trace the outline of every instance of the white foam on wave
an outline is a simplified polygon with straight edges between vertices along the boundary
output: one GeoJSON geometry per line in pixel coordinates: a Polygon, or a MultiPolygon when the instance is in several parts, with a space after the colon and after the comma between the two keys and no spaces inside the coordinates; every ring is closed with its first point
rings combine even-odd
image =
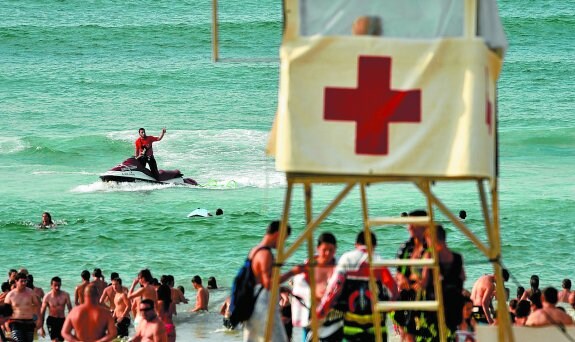
{"type": "Polygon", "coordinates": [[[171,188],[179,185],[171,184],[164,184],[148,183],[142,182],[143,183],[112,182],[106,182],[98,181],[93,183],[85,185],[81,185],[77,186],[71,190],[71,192],[80,193],[108,192],[131,192],[146,191],[164,189],[171,188]]]}
{"type": "Polygon", "coordinates": [[[263,188],[270,188],[283,187],[286,185],[285,176],[283,173],[277,172],[273,170],[268,173],[270,174],[265,174],[265,172],[260,172],[260,175],[254,176],[250,174],[246,174],[236,177],[236,182],[242,186],[254,187],[263,188]]]}
{"type": "MultiPolygon", "coordinates": [[[[194,146],[193,152],[177,156],[173,156],[174,160],[180,159],[181,165],[192,165],[195,170],[190,176],[202,183],[206,177],[220,181],[235,181],[239,187],[257,187],[261,188],[285,186],[285,178],[283,173],[275,171],[274,159],[265,156],[265,147],[267,143],[269,134],[265,131],[242,129],[229,129],[225,130],[182,131],[183,135],[176,140],[185,144],[186,136],[191,136],[192,142],[187,146],[194,146]]],[[[180,149],[176,147],[170,151],[176,151],[180,149]]]]}
{"type": "Polygon", "coordinates": [[[109,132],[105,134],[106,138],[111,140],[114,141],[121,141],[130,142],[132,145],[138,137],[138,132],[135,130],[122,130],[124,131],[119,131],[109,132]]]}
{"type": "Polygon", "coordinates": [[[0,137],[0,154],[12,154],[17,153],[24,150],[31,146],[25,142],[21,139],[17,137],[0,137]]]}
{"type": "Polygon", "coordinates": [[[35,171],[31,173],[35,175],[52,174],[72,175],[98,175],[98,173],[83,171],[79,171],[75,172],[71,171],[66,172],[58,171],[35,171]]]}

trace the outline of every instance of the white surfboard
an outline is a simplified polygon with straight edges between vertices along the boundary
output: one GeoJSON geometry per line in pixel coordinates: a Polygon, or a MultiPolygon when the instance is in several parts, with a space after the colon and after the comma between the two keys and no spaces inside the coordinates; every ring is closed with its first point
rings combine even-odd
{"type": "Polygon", "coordinates": [[[208,210],[202,208],[198,208],[189,213],[187,217],[208,217],[212,216],[208,211],[208,210]]]}

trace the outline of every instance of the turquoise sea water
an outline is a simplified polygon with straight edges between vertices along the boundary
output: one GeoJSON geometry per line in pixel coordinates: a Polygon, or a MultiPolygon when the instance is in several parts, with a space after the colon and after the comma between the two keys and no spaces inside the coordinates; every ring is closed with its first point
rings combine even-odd
{"type": "MultiPolygon", "coordinates": [[[[27,267],[35,277],[37,285],[48,289],[51,276],[62,276],[66,290],[72,291],[83,269],[103,268],[106,277],[115,270],[128,282],[141,268],[149,267],[155,275],[174,274],[178,285],[184,285],[192,298],[190,280],[193,275],[214,276],[227,287],[250,247],[258,242],[269,220],[278,218],[282,210],[285,185],[284,175],[275,171],[273,160],[263,154],[276,106],[278,86],[278,49],[281,38],[281,3],[277,1],[220,1],[221,57],[249,59],[240,63],[212,63],[210,41],[211,1],[10,1],[0,3],[0,237],[0,269],[27,267]],[[149,185],[117,185],[100,183],[98,175],[132,154],[138,127],[146,127],[149,134],[157,135],[164,126],[168,129],[165,138],[154,146],[160,168],[177,168],[206,187],[201,188],[149,185]],[[224,208],[225,216],[206,219],[187,219],[187,214],[196,208],[224,208]],[[59,228],[43,232],[34,228],[44,210],[51,212],[59,228]],[[255,57],[268,62],[248,61],[255,57]]],[[[572,231],[575,227],[575,78],[575,7],[572,2],[506,0],[498,4],[510,44],[499,85],[500,188],[503,261],[522,285],[527,287],[530,274],[540,274],[542,286],[560,286],[562,278],[575,278],[571,264],[574,259],[572,231]]],[[[369,189],[372,215],[391,216],[425,205],[418,194],[409,186],[374,186],[369,189]]],[[[353,238],[362,225],[357,188],[319,228],[335,232],[340,242],[340,252],[352,248],[353,238]]],[[[469,226],[478,233],[482,230],[476,191],[473,185],[437,184],[436,190],[454,210],[467,209],[469,226]]],[[[491,268],[459,232],[449,235],[450,247],[464,254],[468,279],[466,286],[491,268]]],[[[400,227],[380,237],[379,253],[391,256],[407,233],[400,227]]],[[[303,229],[303,194],[299,188],[295,193],[290,221],[296,233],[303,229]]],[[[318,213],[339,190],[338,186],[321,186],[314,191],[314,211],[318,213]]],[[[220,321],[216,313],[199,319],[194,338],[209,337],[220,321]]],[[[213,294],[213,312],[225,290],[213,294]]],[[[305,258],[303,249],[293,259],[293,264],[305,258]]]]}

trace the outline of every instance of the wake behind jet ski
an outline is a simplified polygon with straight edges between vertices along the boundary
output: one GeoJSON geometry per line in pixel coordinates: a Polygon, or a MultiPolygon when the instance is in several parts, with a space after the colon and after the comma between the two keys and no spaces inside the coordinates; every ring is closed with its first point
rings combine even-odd
{"type": "Polygon", "coordinates": [[[142,165],[139,160],[134,157],[130,157],[124,161],[99,176],[101,180],[107,182],[111,181],[120,182],[147,182],[169,184],[176,184],[199,185],[196,181],[191,178],[183,178],[183,174],[178,170],[159,170],[159,175],[158,179],[154,178],[150,170],[149,170],[142,165]]]}

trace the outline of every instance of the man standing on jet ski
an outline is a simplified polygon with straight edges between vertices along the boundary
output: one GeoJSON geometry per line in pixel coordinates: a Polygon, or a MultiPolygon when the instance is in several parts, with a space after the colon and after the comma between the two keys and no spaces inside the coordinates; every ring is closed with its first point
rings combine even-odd
{"type": "Polygon", "coordinates": [[[153,142],[160,141],[162,140],[166,132],[166,128],[163,128],[161,133],[159,137],[151,136],[147,136],[144,128],[139,128],[139,137],[135,143],[135,156],[140,162],[145,169],[147,162],[151,172],[154,178],[157,180],[159,179],[159,174],[156,161],[155,160],[152,147],[153,142]]]}

